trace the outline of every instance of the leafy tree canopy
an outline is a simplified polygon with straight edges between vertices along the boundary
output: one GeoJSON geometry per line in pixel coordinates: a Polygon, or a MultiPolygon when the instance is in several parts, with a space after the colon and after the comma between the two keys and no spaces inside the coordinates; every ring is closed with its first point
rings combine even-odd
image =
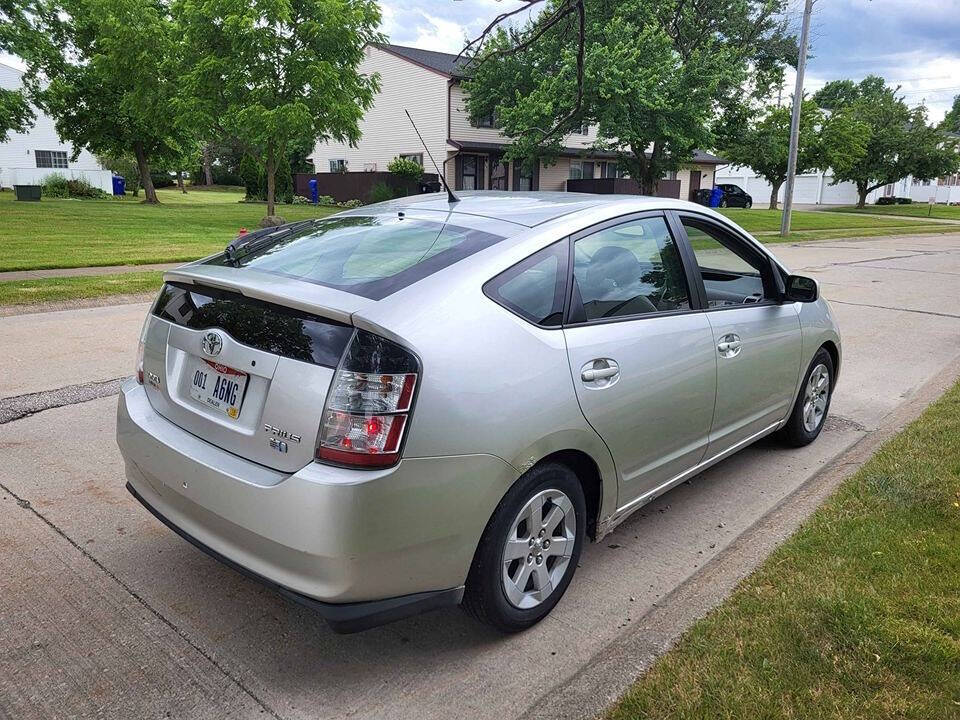
{"type": "MultiPolygon", "coordinates": [[[[831,168],[843,170],[859,160],[864,153],[870,132],[869,127],[849,112],[824,113],[811,99],[802,102],[796,174],[831,168]]],[[[791,106],[767,106],[760,118],[748,122],[736,139],[722,150],[731,163],[750,167],[771,184],[770,208],[776,208],[779,190],[787,178],[791,115],[791,106]]]]}
{"type": "Polygon", "coordinates": [[[859,83],[848,80],[830,82],[814,95],[814,99],[820,106],[832,111],[848,113],[869,126],[870,132],[863,155],[857,161],[841,167],[834,167],[834,183],[848,181],[855,183],[859,194],[858,207],[864,207],[867,194],[873,190],[908,176],[918,180],[927,180],[955,171],[960,164],[956,141],[928,124],[926,108],[922,106],[911,108],[897,94],[897,89],[889,87],[881,77],[869,76],[859,83]]]}
{"type": "Polygon", "coordinates": [[[537,17],[519,30],[496,30],[481,44],[471,62],[472,77],[465,82],[471,116],[480,117],[495,112],[502,130],[512,141],[508,156],[519,160],[542,157],[549,161],[560,151],[566,135],[589,123],[598,125],[598,146],[617,152],[622,164],[648,193],[663,174],[691,158],[695,147],[713,147],[716,115],[768,95],[770,88],[781,80],[783,65],[796,59],[797,43],[787,34],[781,13],[783,0],[706,0],[694,4],[680,0],[552,0],[537,17]]]}
{"type": "Polygon", "coordinates": [[[359,74],[365,44],[383,39],[376,29],[381,19],[378,5],[372,0],[174,0],[173,11],[181,26],[183,67],[180,106],[193,125],[211,137],[242,138],[246,153],[262,159],[266,171],[268,215],[274,215],[277,168],[292,144],[330,139],[355,144],[360,140],[359,122],[379,87],[378,77],[359,74]]]}
{"type": "MultiPolygon", "coordinates": [[[[23,91],[0,88],[0,143],[8,141],[10,132],[24,132],[31,127],[35,118],[33,111],[23,91]]],[[[26,21],[21,3],[16,0],[0,0],[0,51],[13,51],[12,45],[17,37],[19,28],[26,21]]]]}
{"type": "Polygon", "coordinates": [[[21,5],[23,22],[14,33],[9,45],[29,66],[27,81],[31,98],[54,118],[58,134],[72,143],[77,154],[84,146],[95,153],[118,155],[131,151],[136,158],[147,202],[157,202],[150,178],[150,164],[181,157],[189,151],[189,134],[172,107],[175,84],[166,59],[173,56],[174,27],[164,0],[24,0],[21,5]]]}
{"type": "Polygon", "coordinates": [[[960,133],[960,95],[956,95],[954,99],[951,109],[946,115],[940,126],[941,129],[949,132],[960,133]]]}

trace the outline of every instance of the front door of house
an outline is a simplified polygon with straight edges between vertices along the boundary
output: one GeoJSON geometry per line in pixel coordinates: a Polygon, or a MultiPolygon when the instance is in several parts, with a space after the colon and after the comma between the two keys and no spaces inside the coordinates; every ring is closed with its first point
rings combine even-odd
{"type": "Polygon", "coordinates": [[[700,188],[701,182],[701,171],[695,170],[690,170],[689,196],[689,200],[694,201],[696,200],[696,195],[700,188]]]}

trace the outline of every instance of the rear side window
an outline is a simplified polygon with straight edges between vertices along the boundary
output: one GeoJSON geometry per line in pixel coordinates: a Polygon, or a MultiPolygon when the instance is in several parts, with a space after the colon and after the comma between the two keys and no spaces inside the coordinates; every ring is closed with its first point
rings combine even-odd
{"type": "Polygon", "coordinates": [[[348,216],[319,221],[312,227],[285,237],[272,245],[232,262],[222,255],[210,260],[212,264],[240,266],[319,284],[377,300],[385,297],[503,239],[498,235],[449,223],[391,215],[387,216],[348,216]]]}
{"type": "Polygon", "coordinates": [[[536,253],[510,268],[488,282],[484,287],[485,294],[514,313],[537,325],[552,327],[562,325],[567,270],[567,241],[560,241],[536,253]]]}

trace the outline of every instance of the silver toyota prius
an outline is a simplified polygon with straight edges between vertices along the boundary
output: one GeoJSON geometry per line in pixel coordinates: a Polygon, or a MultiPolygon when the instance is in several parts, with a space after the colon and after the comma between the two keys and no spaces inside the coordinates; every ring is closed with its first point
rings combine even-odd
{"type": "Polygon", "coordinates": [[[454,203],[444,193],[411,197],[243,236],[216,255],[169,272],[142,330],[135,373],[120,393],[117,434],[131,494],[159,519],[201,550],[320,613],[337,632],[355,631],[435,608],[460,604],[475,617],[504,631],[524,630],[550,613],[572,580],[586,538],[598,540],[644,504],[759,438],[777,432],[787,446],[810,444],[822,430],[840,367],[841,343],[833,317],[814,280],[792,274],[764,247],[724,216],[689,202],[635,196],[469,192],[454,203]]]}

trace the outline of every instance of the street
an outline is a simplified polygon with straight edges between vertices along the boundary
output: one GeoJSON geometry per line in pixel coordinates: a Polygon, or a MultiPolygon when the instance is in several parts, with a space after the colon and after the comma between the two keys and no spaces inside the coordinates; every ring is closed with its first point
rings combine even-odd
{"type": "MultiPolygon", "coordinates": [[[[246,718],[507,718],[555,714],[551,704],[597,657],[633,632],[653,610],[692,594],[710,595],[715,588],[697,578],[742,536],[805,484],[839,456],[880,427],[927,382],[945,373],[960,374],[960,234],[773,245],[772,249],[793,271],[816,277],[832,305],[843,335],[843,361],[827,427],[813,446],[789,451],[770,438],[736,455],[648,505],[601,542],[586,547],[571,587],[552,615],[530,631],[507,638],[478,625],[458,610],[437,612],[354,635],[334,635],[318,617],[211,560],[163,526],[128,495],[114,433],[116,379],[131,374],[145,303],[0,317],[0,701],[0,718],[93,717],[246,718]]],[[[728,579],[732,583],[762,557],[750,557],[728,579]]],[[[649,658],[636,658],[623,674],[632,677],[649,658]]],[[[663,636],[666,643],[685,628],[678,626],[663,636]]],[[[569,705],[570,717],[583,716],[578,706],[569,705]]]]}

